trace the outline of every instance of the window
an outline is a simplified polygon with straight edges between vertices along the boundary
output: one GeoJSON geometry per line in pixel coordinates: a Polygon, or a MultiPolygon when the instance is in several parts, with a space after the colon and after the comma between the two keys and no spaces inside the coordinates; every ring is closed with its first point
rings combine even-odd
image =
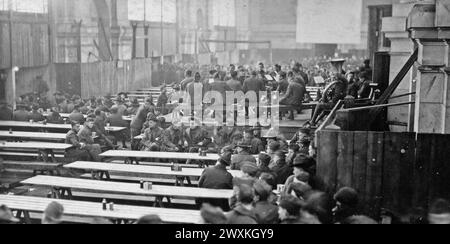
{"type": "Polygon", "coordinates": [[[9,5],[10,1],[12,5],[10,9],[16,12],[35,13],[47,13],[48,11],[48,0],[0,0],[0,10],[5,11],[9,11],[9,5]]]}
{"type": "Polygon", "coordinates": [[[128,12],[129,20],[139,21],[160,22],[161,20],[161,2],[164,10],[162,12],[163,16],[163,22],[170,23],[175,23],[177,14],[176,13],[177,9],[176,8],[176,0],[128,0],[128,12]]]}
{"type": "Polygon", "coordinates": [[[214,0],[213,3],[213,24],[216,26],[228,27],[232,27],[236,26],[235,1],[236,0],[214,0]]]}

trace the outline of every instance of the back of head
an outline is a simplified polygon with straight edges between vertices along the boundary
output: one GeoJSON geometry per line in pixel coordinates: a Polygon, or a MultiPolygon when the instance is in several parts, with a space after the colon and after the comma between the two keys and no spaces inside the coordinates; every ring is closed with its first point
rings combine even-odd
{"type": "Polygon", "coordinates": [[[163,224],[163,222],[158,215],[146,215],[137,220],[136,224],[149,225],[159,224],[163,224]]]}
{"type": "Polygon", "coordinates": [[[237,71],[233,71],[229,74],[231,74],[231,78],[236,79],[238,75],[238,72],[237,71]]]}
{"type": "Polygon", "coordinates": [[[334,196],[334,200],[341,203],[344,206],[350,208],[356,208],[358,204],[358,194],[356,190],[352,188],[348,187],[342,187],[334,196]]]}
{"type": "Polygon", "coordinates": [[[303,206],[303,210],[308,212],[318,217],[321,223],[326,224],[330,224],[333,222],[332,218],[332,214],[333,204],[332,200],[326,193],[320,192],[312,192],[314,193],[310,193],[306,200],[306,204],[303,206]]]}
{"type": "Polygon", "coordinates": [[[254,191],[252,187],[246,184],[243,184],[239,186],[238,201],[243,204],[249,204],[253,203],[254,197],[254,191]]]}
{"type": "Polygon", "coordinates": [[[276,186],[276,180],[274,175],[269,173],[262,173],[260,176],[260,180],[263,180],[264,181],[274,189],[276,186]]]}
{"type": "Polygon", "coordinates": [[[224,213],[221,208],[215,207],[211,206],[213,205],[207,204],[203,204],[203,205],[200,212],[202,218],[205,224],[225,224],[227,220],[227,219],[224,213]]]}
{"type": "Polygon", "coordinates": [[[64,208],[60,203],[56,202],[53,202],[49,204],[45,210],[44,213],[42,221],[43,224],[58,224],[62,222],[62,218],[64,213],[64,208]]]}
{"type": "Polygon", "coordinates": [[[259,196],[259,200],[262,201],[266,201],[269,197],[270,196],[272,191],[272,187],[264,181],[263,180],[260,180],[256,181],[253,187],[254,187],[254,191],[256,196],[259,196]]]}
{"type": "Polygon", "coordinates": [[[110,110],[112,114],[117,114],[119,112],[118,107],[112,107],[114,108],[110,108],[112,109],[110,110]]]}
{"type": "Polygon", "coordinates": [[[378,223],[374,220],[366,216],[361,216],[361,215],[359,216],[352,216],[346,219],[342,222],[342,224],[359,225],[377,225],[378,223]]]}

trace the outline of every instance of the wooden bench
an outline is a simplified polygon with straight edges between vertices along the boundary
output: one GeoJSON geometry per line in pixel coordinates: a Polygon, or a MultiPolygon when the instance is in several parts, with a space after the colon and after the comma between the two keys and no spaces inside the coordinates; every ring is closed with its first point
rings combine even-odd
{"type": "Polygon", "coordinates": [[[22,152],[30,153],[28,152],[36,153],[38,158],[45,162],[50,162],[48,161],[56,162],[56,152],[64,152],[68,149],[72,148],[73,145],[61,143],[56,143],[34,142],[26,142],[18,143],[4,142],[0,142],[0,151],[19,153],[24,153],[22,152]]]}
{"type": "Polygon", "coordinates": [[[51,142],[63,142],[66,138],[66,134],[58,133],[46,133],[34,132],[12,131],[0,131],[0,139],[6,138],[9,140],[19,141],[30,140],[34,140],[46,142],[48,141],[51,142]]]}
{"type": "Polygon", "coordinates": [[[51,187],[54,198],[72,198],[72,189],[83,190],[87,190],[104,193],[117,193],[121,194],[156,197],[155,206],[164,207],[162,199],[167,198],[170,204],[170,198],[175,197],[193,199],[229,199],[233,194],[233,190],[219,190],[200,188],[153,185],[152,190],[140,189],[139,184],[124,183],[89,180],[48,176],[37,176],[21,182],[25,185],[31,185],[51,187]]]}
{"type": "MultiPolygon", "coordinates": [[[[184,186],[184,180],[189,184],[187,185],[192,185],[191,178],[200,178],[203,173],[204,169],[196,168],[185,168],[180,171],[172,171],[171,167],[152,166],[134,165],[116,164],[108,163],[88,162],[84,162],[80,161],[63,166],[66,168],[90,171],[92,179],[109,180],[111,179],[110,173],[113,172],[126,174],[126,176],[136,177],[161,176],[167,176],[176,178],[175,185],[178,186],[184,186]]],[[[240,171],[235,170],[231,170],[230,173],[235,177],[239,177],[242,175],[240,171]]]]}
{"type": "Polygon", "coordinates": [[[2,164],[6,170],[11,169],[28,170],[33,171],[33,175],[43,174],[56,175],[60,175],[59,171],[63,164],[59,163],[52,163],[36,162],[32,162],[10,161],[2,161],[4,162],[0,162],[0,164],[2,164]]]}
{"type": "Polygon", "coordinates": [[[15,212],[15,216],[22,219],[26,223],[31,223],[31,213],[38,213],[42,214],[51,202],[56,201],[64,206],[64,216],[69,217],[76,217],[85,218],[86,222],[84,223],[92,223],[93,218],[105,218],[111,220],[116,224],[127,223],[131,223],[143,216],[151,214],[156,214],[166,223],[191,224],[197,223],[200,215],[200,211],[190,210],[168,209],[122,205],[114,205],[114,211],[103,211],[101,203],[65,200],[56,200],[52,199],[23,196],[18,196],[0,195],[0,202],[6,205],[15,212]]]}
{"type": "Polygon", "coordinates": [[[134,151],[128,151],[124,150],[122,151],[118,151],[110,150],[99,155],[102,157],[107,158],[124,159],[125,163],[132,164],[134,163],[139,164],[139,159],[159,159],[182,160],[189,160],[210,161],[214,162],[216,161],[221,157],[217,154],[209,154],[206,156],[201,156],[197,153],[184,153],[156,152],[134,151]]]}

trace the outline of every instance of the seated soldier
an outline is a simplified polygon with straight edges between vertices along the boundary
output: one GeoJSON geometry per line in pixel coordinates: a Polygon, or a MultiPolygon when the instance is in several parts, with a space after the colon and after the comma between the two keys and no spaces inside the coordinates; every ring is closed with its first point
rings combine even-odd
{"type": "MultiPolygon", "coordinates": [[[[233,189],[233,176],[227,171],[226,167],[230,165],[231,161],[231,153],[226,153],[220,158],[215,166],[207,168],[203,173],[199,181],[199,188],[218,189],[233,189]]],[[[229,207],[227,200],[207,199],[198,201],[198,203],[209,203],[215,206],[220,207],[224,210],[227,211],[229,207]]]]}
{"type": "Polygon", "coordinates": [[[80,108],[79,105],[75,105],[73,109],[73,110],[69,116],[69,121],[73,122],[77,122],[81,124],[84,123],[85,119],[83,114],[80,112],[80,108]]]}
{"type": "Polygon", "coordinates": [[[33,122],[40,122],[45,120],[45,117],[37,110],[39,110],[39,106],[37,104],[33,104],[32,106],[32,110],[29,114],[28,116],[29,120],[33,120],[33,122]]]}
{"type": "Polygon", "coordinates": [[[22,122],[27,121],[27,122],[29,121],[29,117],[27,109],[27,105],[23,103],[19,103],[16,105],[17,109],[17,110],[13,112],[13,121],[20,121],[22,122]]]}
{"type": "Polygon", "coordinates": [[[264,151],[264,146],[262,142],[259,138],[254,137],[253,129],[249,129],[244,131],[244,137],[243,142],[246,144],[248,144],[252,147],[249,149],[249,153],[253,155],[256,155],[264,151]]]}
{"type": "Polygon", "coordinates": [[[137,98],[132,98],[134,99],[131,99],[130,107],[127,109],[126,114],[132,116],[136,115],[138,110],[140,106],[140,104],[137,98]]]}
{"type": "Polygon", "coordinates": [[[259,180],[254,183],[255,199],[255,207],[254,211],[256,215],[258,224],[277,224],[279,219],[278,212],[278,207],[274,204],[268,201],[272,193],[272,187],[263,180],[259,180]]]}
{"type": "Polygon", "coordinates": [[[200,151],[200,149],[205,150],[206,150],[212,145],[210,145],[212,141],[210,136],[208,132],[202,127],[200,122],[193,119],[192,119],[190,123],[190,127],[185,131],[185,146],[187,145],[190,153],[195,153],[200,151]]]}
{"type": "Polygon", "coordinates": [[[98,155],[102,153],[101,147],[100,145],[95,143],[93,137],[93,133],[94,121],[96,121],[92,118],[88,118],[84,124],[83,128],[79,131],[78,136],[80,140],[80,142],[85,144],[85,147],[89,152],[94,161],[99,162],[101,162],[101,159],[98,155]]]}
{"type": "Polygon", "coordinates": [[[150,117],[148,122],[149,126],[150,127],[145,130],[143,138],[141,142],[142,147],[141,151],[160,151],[162,143],[163,136],[164,130],[158,126],[158,120],[155,116],[151,116],[153,117],[150,117]]]}
{"type": "Polygon", "coordinates": [[[241,143],[236,148],[237,154],[232,156],[231,163],[231,169],[234,170],[241,170],[243,164],[248,162],[253,163],[256,165],[256,161],[255,157],[248,152],[251,147],[250,145],[241,143]]]}
{"type": "Polygon", "coordinates": [[[11,109],[8,105],[8,104],[5,100],[1,100],[0,103],[0,120],[5,121],[11,121],[13,118],[13,113],[11,109]]]}
{"type": "Polygon", "coordinates": [[[286,180],[292,175],[293,171],[293,170],[286,162],[286,152],[281,150],[277,150],[272,158],[272,160],[268,168],[272,171],[276,178],[276,183],[279,184],[285,184],[286,180]]]}
{"type": "Polygon", "coordinates": [[[55,111],[53,111],[53,113],[52,111],[48,117],[47,116],[47,121],[48,123],[57,124],[63,124],[64,122],[64,121],[59,113],[55,111]]]}
{"type": "Polygon", "coordinates": [[[78,134],[80,130],[80,124],[77,122],[72,122],[71,125],[71,130],[67,133],[65,141],[66,144],[69,144],[74,146],[66,151],[65,156],[65,158],[68,158],[74,161],[88,161],[93,160],[93,158],[98,158],[98,155],[92,158],[90,153],[86,148],[86,144],[80,142],[78,135],[78,134]]]}
{"type": "Polygon", "coordinates": [[[113,107],[110,111],[111,115],[106,118],[105,123],[108,127],[112,126],[117,127],[124,127],[128,129],[125,130],[117,133],[113,133],[113,137],[114,137],[116,141],[122,141],[123,143],[129,139],[130,132],[128,128],[129,126],[127,122],[123,119],[123,117],[119,112],[117,107],[113,107]]]}
{"type": "Polygon", "coordinates": [[[292,139],[291,138],[290,144],[295,144],[299,143],[302,138],[306,137],[310,137],[311,132],[310,129],[306,128],[302,128],[297,132],[296,132],[292,139]]]}
{"type": "Polygon", "coordinates": [[[96,132],[99,139],[98,141],[100,145],[103,145],[108,147],[108,149],[116,149],[116,145],[117,141],[115,137],[113,136],[108,135],[107,130],[106,132],[104,118],[102,114],[102,111],[98,110],[95,111],[95,119],[93,114],[88,116],[89,117],[94,118],[94,123],[93,131],[96,132]]]}
{"type": "Polygon", "coordinates": [[[230,143],[229,138],[229,134],[230,132],[228,127],[226,126],[216,126],[214,127],[213,136],[213,142],[215,146],[215,152],[219,152],[230,143]]]}
{"type": "Polygon", "coordinates": [[[182,123],[179,121],[174,121],[172,125],[164,131],[162,144],[161,151],[168,152],[183,152],[185,148],[184,148],[183,142],[184,143],[183,135],[184,137],[184,132],[182,127],[182,123]]]}

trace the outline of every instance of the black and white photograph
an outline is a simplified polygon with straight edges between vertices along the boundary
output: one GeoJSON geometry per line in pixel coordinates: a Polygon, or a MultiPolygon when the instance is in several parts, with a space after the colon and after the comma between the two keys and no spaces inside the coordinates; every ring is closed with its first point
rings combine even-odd
{"type": "Polygon", "coordinates": [[[165,225],[169,232],[153,231],[162,238],[204,242],[222,239],[256,240],[279,240],[284,225],[425,225],[450,224],[450,0],[0,0],[0,224],[27,225],[165,225]]]}

